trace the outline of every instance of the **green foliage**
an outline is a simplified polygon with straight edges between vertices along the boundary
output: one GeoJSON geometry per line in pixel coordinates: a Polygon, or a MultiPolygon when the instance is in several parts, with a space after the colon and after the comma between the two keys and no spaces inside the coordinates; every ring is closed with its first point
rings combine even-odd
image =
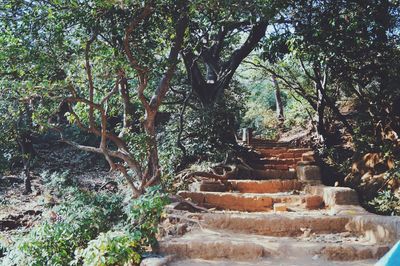
{"type": "Polygon", "coordinates": [[[56,193],[60,196],[61,196],[65,189],[74,185],[77,185],[76,181],[70,173],[69,171],[61,172],[54,172],[50,174],[50,172],[49,171],[45,171],[40,174],[40,175],[47,189],[56,193]]]}
{"type": "MultiPolygon", "coordinates": [[[[241,116],[244,111],[244,103],[246,99],[247,92],[241,88],[239,83],[235,82],[232,87],[224,91],[224,97],[214,106],[205,107],[201,106],[197,98],[191,97],[183,115],[181,141],[184,151],[177,146],[178,136],[180,128],[180,118],[181,106],[165,107],[171,116],[167,124],[163,126],[158,135],[159,143],[160,157],[165,175],[173,175],[183,161],[188,160],[182,164],[187,167],[187,163],[192,163],[198,160],[203,160],[215,162],[219,162],[225,158],[227,152],[232,150],[232,144],[235,142],[234,135],[239,128],[241,116]]],[[[173,100],[180,101],[180,99],[174,99],[173,100]]]]}
{"type": "Polygon", "coordinates": [[[376,212],[380,214],[387,215],[400,215],[400,196],[398,187],[397,191],[393,192],[393,187],[391,187],[390,183],[399,184],[400,182],[400,163],[397,159],[393,168],[389,170],[385,173],[385,184],[377,194],[375,198],[369,202],[368,201],[368,206],[373,208],[372,209],[376,212]]]}
{"type": "Polygon", "coordinates": [[[121,195],[111,195],[104,193],[98,193],[96,194],[75,189],[65,196],[64,203],[54,208],[51,213],[51,217],[38,226],[33,229],[25,236],[21,237],[3,260],[2,265],[30,265],[34,266],[51,265],[67,265],[74,257],[74,251],[79,248],[85,247],[89,241],[93,239],[101,232],[105,232],[109,229],[124,217],[121,195]]]}
{"type": "Polygon", "coordinates": [[[166,194],[161,192],[161,188],[159,186],[149,187],[148,189],[145,194],[144,194],[137,199],[132,201],[128,206],[126,210],[126,213],[128,217],[126,225],[127,231],[134,235],[135,239],[139,239],[140,246],[144,247],[147,246],[155,246],[157,243],[156,235],[158,231],[158,225],[162,217],[163,213],[164,206],[168,203],[168,198],[166,194]]]}
{"type": "MultiPolygon", "coordinates": [[[[247,99],[246,104],[246,109],[243,118],[241,127],[248,127],[254,129],[254,134],[269,139],[276,139],[279,134],[279,123],[276,112],[275,87],[270,78],[270,74],[264,72],[261,67],[260,69],[256,71],[243,73],[241,77],[250,94],[247,99]],[[265,79],[265,75],[268,75],[268,80],[265,79]]],[[[278,79],[278,83],[281,89],[281,96],[283,105],[284,115],[283,131],[289,130],[295,127],[306,128],[308,122],[310,118],[306,110],[310,109],[308,103],[303,99],[298,99],[293,96],[293,92],[285,86],[285,83],[278,79]]],[[[308,111],[311,115],[314,111],[308,111]]]]}
{"type": "Polygon", "coordinates": [[[150,149],[149,140],[149,136],[144,133],[135,133],[129,132],[125,137],[126,143],[128,143],[129,149],[134,157],[138,162],[142,162],[144,164],[146,161],[147,154],[149,149],[150,149]]]}
{"type": "MultiPolygon", "coordinates": [[[[101,192],[94,193],[69,187],[63,189],[63,203],[54,207],[50,212],[50,217],[34,228],[26,236],[20,236],[10,248],[2,248],[6,255],[1,262],[3,266],[20,265],[38,266],[47,265],[51,266],[64,265],[112,265],[139,264],[142,255],[149,245],[154,246],[158,243],[156,237],[159,222],[163,214],[163,208],[168,202],[168,196],[161,192],[161,188],[158,186],[149,188],[144,195],[130,202],[128,206],[123,207],[123,199],[124,195],[101,192]]],[[[58,179],[68,175],[62,174],[58,179]]]]}
{"type": "Polygon", "coordinates": [[[387,190],[379,192],[378,196],[373,199],[373,200],[369,202],[369,206],[373,208],[376,211],[381,214],[388,215],[400,215],[400,197],[398,194],[394,194],[391,190],[387,190]]]}
{"type": "Polygon", "coordinates": [[[130,235],[122,231],[110,231],[106,233],[100,233],[98,237],[90,241],[85,249],[76,251],[76,257],[72,264],[75,265],[82,261],[84,266],[101,266],[124,265],[138,265],[141,259],[139,243],[130,235]]]}

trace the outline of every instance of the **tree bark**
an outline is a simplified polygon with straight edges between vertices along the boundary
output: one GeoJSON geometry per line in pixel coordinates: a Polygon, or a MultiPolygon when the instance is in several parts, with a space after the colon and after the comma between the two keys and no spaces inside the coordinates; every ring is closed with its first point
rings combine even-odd
{"type": "Polygon", "coordinates": [[[320,91],[317,89],[316,89],[318,97],[317,106],[317,131],[318,134],[320,139],[319,139],[321,143],[325,143],[325,142],[328,137],[327,131],[326,131],[324,118],[325,114],[325,109],[326,105],[322,95],[320,91]]]}
{"type": "MultiPolygon", "coordinates": [[[[199,56],[203,63],[206,70],[204,76],[200,69],[198,60],[193,51],[186,51],[183,55],[186,71],[193,91],[205,108],[212,107],[217,101],[219,97],[229,85],[235,72],[241,63],[257,45],[261,39],[265,36],[266,29],[269,23],[265,21],[261,21],[254,24],[246,40],[238,49],[234,50],[228,60],[223,63],[220,53],[225,38],[227,33],[224,29],[221,29],[218,35],[214,37],[215,41],[214,44],[209,47],[203,46],[199,56]]],[[[242,24],[238,23],[237,28],[233,28],[230,30],[238,30],[242,24]]]]}
{"type": "Polygon", "coordinates": [[[277,118],[279,123],[278,126],[280,130],[281,131],[283,127],[284,119],[284,109],[282,101],[280,87],[275,75],[272,75],[272,79],[275,89],[275,96],[276,108],[276,112],[277,118]]]}
{"type": "Polygon", "coordinates": [[[21,151],[23,166],[24,186],[24,190],[23,194],[30,194],[32,191],[30,171],[31,161],[35,153],[32,141],[32,125],[33,127],[32,118],[32,112],[33,112],[30,99],[26,99],[24,103],[24,109],[19,118],[19,130],[18,143],[20,147],[21,151]]]}

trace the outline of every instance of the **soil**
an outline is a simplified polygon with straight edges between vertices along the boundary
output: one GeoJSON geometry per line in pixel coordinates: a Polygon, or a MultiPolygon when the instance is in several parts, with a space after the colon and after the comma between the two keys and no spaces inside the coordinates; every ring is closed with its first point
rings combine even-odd
{"type": "Polygon", "coordinates": [[[75,149],[69,145],[57,142],[51,142],[53,143],[36,145],[35,150],[37,153],[35,162],[31,170],[32,184],[32,193],[28,195],[23,195],[23,178],[20,174],[21,170],[17,168],[10,174],[0,177],[0,240],[8,240],[12,234],[28,231],[33,226],[41,221],[50,207],[57,203],[58,199],[52,192],[47,189],[42,176],[45,171],[49,173],[56,172],[60,173],[68,170],[80,186],[89,190],[97,190],[108,180],[113,178],[114,174],[109,173],[104,159],[97,155],[84,152],[75,149]]]}

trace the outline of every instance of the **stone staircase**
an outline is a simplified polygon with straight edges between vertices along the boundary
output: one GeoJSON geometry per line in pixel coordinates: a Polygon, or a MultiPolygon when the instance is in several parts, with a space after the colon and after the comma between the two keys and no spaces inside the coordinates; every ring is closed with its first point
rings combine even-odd
{"type": "Polygon", "coordinates": [[[279,143],[258,141],[251,144],[257,154],[248,160],[249,165],[264,172],[263,177],[255,176],[247,179],[229,180],[225,183],[209,180],[205,180],[188,191],[180,191],[178,195],[209,210],[201,213],[193,213],[176,209],[177,203],[170,206],[169,212],[177,227],[184,220],[179,217],[198,222],[189,229],[181,230],[181,234],[163,237],[160,243],[160,254],[172,255],[173,260],[168,265],[352,265],[372,265],[385,254],[400,236],[400,219],[392,217],[384,217],[371,214],[358,206],[357,194],[349,188],[323,186],[320,182],[320,172],[311,149],[290,147],[288,143],[279,143]]]}

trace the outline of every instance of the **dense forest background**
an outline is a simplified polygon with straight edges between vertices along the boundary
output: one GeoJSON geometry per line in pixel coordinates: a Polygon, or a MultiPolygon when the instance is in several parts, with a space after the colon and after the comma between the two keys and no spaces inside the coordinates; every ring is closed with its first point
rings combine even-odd
{"type": "Polygon", "coordinates": [[[395,0],[323,0],[276,1],[272,0],[239,1],[177,0],[134,1],[24,0],[0,0],[0,205],[2,218],[14,208],[28,208],[34,202],[50,213],[29,230],[5,235],[0,240],[0,252],[4,265],[101,265],[113,265],[127,261],[138,263],[149,248],[156,245],[157,225],[169,195],[189,184],[193,172],[209,172],[216,164],[237,162],[242,152],[237,142],[243,128],[252,128],[254,136],[312,147],[317,151],[324,184],[349,186],[357,190],[365,207],[372,212],[389,215],[400,214],[399,181],[400,177],[399,148],[400,118],[400,2],[395,0]]]}

